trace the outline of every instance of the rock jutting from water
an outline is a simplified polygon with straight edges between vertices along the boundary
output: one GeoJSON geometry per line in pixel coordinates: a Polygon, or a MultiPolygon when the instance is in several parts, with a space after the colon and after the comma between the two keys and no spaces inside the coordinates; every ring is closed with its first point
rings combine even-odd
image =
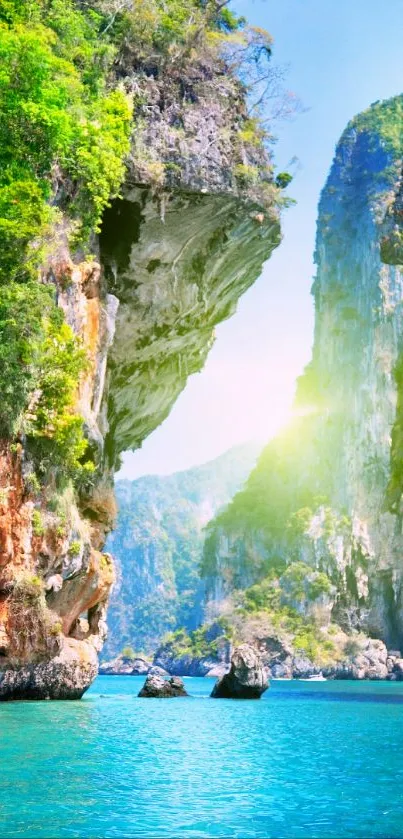
{"type": "Polygon", "coordinates": [[[153,674],[149,673],[143,686],[138,695],[140,698],[160,698],[183,697],[187,697],[188,695],[185,689],[184,684],[181,678],[176,676],[165,678],[157,674],[153,674]]]}
{"type": "Polygon", "coordinates": [[[315,301],[315,333],[312,359],[297,384],[295,421],[265,448],[245,487],[208,529],[203,569],[207,592],[206,615],[208,621],[232,610],[229,620],[233,621],[240,604],[253,637],[277,640],[289,651],[278,663],[278,673],[303,672],[309,663],[332,674],[348,672],[355,678],[399,678],[398,658],[386,654],[403,646],[403,575],[402,552],[403,474],[403,271],[402,178],[403,96],[375,104],[351,121],[337,145],[334,161],[320,199],[315,256],[317,271],[312,290],[315,301]]]}
{"type": "Polygon", "coordinates": [[[211,694],[211,698],[259,699],[268,688],[269,685],[264,667],[258,654],[250,645],[245,644],[236,648],[232,654],[230,671],[219,679],[215,685],[211,694]]]}

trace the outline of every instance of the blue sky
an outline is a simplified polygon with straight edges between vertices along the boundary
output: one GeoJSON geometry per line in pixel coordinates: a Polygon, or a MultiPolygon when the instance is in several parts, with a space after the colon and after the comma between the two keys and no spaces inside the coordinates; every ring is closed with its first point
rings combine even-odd
{"type": "Polygon", "coordinates": [[[217,328],[217,339],[203,371],[192,377],[168,418],[144,443],[140,451],[124,454],[121,476],[132,478],[149,473],[169,473],[212,459],[233,445],[255,437],[265,443],[286,422],[292,402],[295,380],[310,357],[313,329],[313,307],[310,292],[314,271],[312,260],[318,199],[333,157],[335,145],[350,118],[376,101],[403,92],[403,0],[240,0],[232,5],[254,24],[267,28],[274,38],[274,63],[288,67],[286,86],[300,97],[306,110],[291,121],[276,126],[277,143],[274,150],[275,161],[281,171],[295,155],[299,160],[299,167],[289,192],[298,204],[286,212],[283,221],[283,243],[265,267],[262,276],[240,301],[237,315],[217,328]]]}

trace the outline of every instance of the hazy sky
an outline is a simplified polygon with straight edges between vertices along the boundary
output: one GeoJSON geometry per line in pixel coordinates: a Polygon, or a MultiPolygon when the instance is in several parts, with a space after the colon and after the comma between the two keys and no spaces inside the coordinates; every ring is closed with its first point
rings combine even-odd
{"type": "Polygon", "coordinates": [[[403,92],[403,0],[237,0],[233,6],[253,23],[268,28],[274,38],[274,62],[289,67],[287,86],[299,96],[307,110],[292,121],[276,127],[275,161],[282,170],[295,154],[299,160],[299,169],[289,191],[298,203],[283,216],[283,243],[265,267],[261,277],[239,302],[237,315],[217,328],[217,339],[203,371],[191,377],[167,420],[145,441],[142,450],[125,455],[121,476],[133,478],[146,473],[169,473],[209,460],[235,444],[255,437],[265,443],[286,421],[290,410],[295,380],[310,357],[313,327],[313,309],[310,291],[314,270],[312,259],[318,198],[332,160],[335,144],[350,118],[373,102],[403,92]]]}

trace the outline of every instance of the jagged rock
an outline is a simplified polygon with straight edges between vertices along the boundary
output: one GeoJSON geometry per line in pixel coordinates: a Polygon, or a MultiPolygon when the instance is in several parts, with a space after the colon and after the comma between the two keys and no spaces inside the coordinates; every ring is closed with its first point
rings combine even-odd
{"type": "Polygon", "coordinates": [[[143,687],[138,695],[139,697],[156,698],[184,697],[188,695],[185,689],[182,679],[176,676],[166,679],[159,675],[149,673],[143,687]]]}
{"type": "Polygon", "coordinates": [[[159,655],[155,660],[162,664],[163,662],[166,666],[161,668],[165,671],[175,675],[182,676],[203,677],[207,675],[212,668],[219,667],[224,663],[220,660],[216,660],[211,657],[193,657],[189,655],[173,656],[167,656],[159,655]]]}
{"type": "Polygon", "coordinates": [[[59,655],[41,662],[29,662],[14,669],[6,664],[0,671],[0,700],[7,700],[80,699],[98,674],[98,660],[96,651],[91,644],[70,639],[65,639],[59,655]]]}
{"type": "Polygon", "coordinates": [[[292,660],[286,660],[288,661],[274,663],[267,672],[269,678],[278,679],[290,679],[293,677],[292,664],[292,660]]]}
{"type": "Polygon", "coordinates": [[[377,639],[366,638],[361,636],[353,636],[351,640],[356,651],[347,656],[341,661],[337,661],[322,668],[324,676],[329,679],[376,680],[384,680],[389,678],[394,666],[393,661],[391,668],[391,663],[387,653],[387,649],[383,642],[377,639]]]}
{"type": "Polygon", "coordinates": [[[244,644],[235,649],[231,659],[231,668],[229,673],[225,675],[216,683],[211,694],[212,698],[258,699],[268,689],[269,685],[260,657],[251,646],[244,644]]]}
{"type": "Polygon", "coordinates": [[[213,664],[210,660],[207,662],[202,658],[195,658],[189,655],[173,656],[168,654],[158,653],[155,658],[156,666],[166,672],[179,676],[186,676],[201,677],[205,676],[213,664]]]}
{"type": "Polygon", "coordinates": [[[263,146],[252,143],[249,154],[269,198],[262,205],[255,187],[244,190],[236,174],[240,151],[245,164],[249,159],[247,151],[238,146],[247,112],[243,89],[229,73],[223,75],[221,60],[206,73],[198,61],[192,68],[192,98],[182,88],[182,67],[169,108],[175,109],[175,95],[182,97],[177,104],[186,117],[179,147],[167,150],[170,163],[173,150],[176,170],[184,176],[156,191],[152,167],[141,167],[136,148],[143,133],[151,165],[178,132],[172,130],[170,119],[163,124],[165,107],[146,98],[159,92],[140,67],[136,73],[131,60],[128,67],[117,61],[120,85],[126,72],[138,101],[138,84],[146,84],[142,125],[134,134],[127,181],[122,187],[122,198],[113,200],[103,216],[101,235],[91,240],[99,260],[81,261],[82,251],[70,252],[70,217],[60,209],[58,228],[53,230],[40,277],[52,290],[69,326],[79,338],[88,363],[77,390],[77,411],[83,418],[96,477],[78,500],[72,490],[64,500],[69,511],[68,533],[60,534],[60,522],[49,510],[54,478],[40,496],[27,470],[27,458],[22,443],[0,442],[0,699],[14,696],[63,698],[80,696],[97,674],[96,655],[105,641],[105,607],[115,578],[111,558],[101,552],[116,513],[111,479],[121,451],[139,448],[146,437],[166,418],[190,375],[202,369],[213,340],[216,325],[234,313],[239,298],[259,276],[263,265],[280,241],[278,195],[263,146]],[[22,617],[16,618],[15,589],[22,568],[31,581],[35,596],[22,617]],[[35,529],[33,512],[44,521],[35,529]],[[76,654],[68,658],[72,643],[76,654]]]}
{"type": "Polygon", "coordinates": [[[170,676],[170,675],[169,671],[168,671],[162,667],[154,665],[152,665],[149,670],[149,674],[154,675],[162,676],[163,677],[170,676]]]}
{"type": "Polygon", "coordinates": [[[89,621],[84,618],[77,618],[72,627],[70,631],[70,637],[74,638],[78,640],[83,640],[89,637],[90,630],[89,621]]]}
{"type": "Polygon", "coordinates": [[[307,656],[298,655],[293,658],[292,663],[292,672],[293,678],[306,678],[314,675],[318,675],[321,671],[321,667],[314,664],[307,656]]]}
{"type": "Polygon", "coordinates": [[[108,418],[109,428],[107,447],[112,466],[120,451],[140,444],[166,417],[190,375],[202,368],[211,345],[215,324],[233,314],[239,297],[259,274],[264,261],[278,243],[278,222],[268,218],[261,226],[233,195],[195,195],[167,194],[165,201],[165,215],[162,219],[160,202],[150,190],[138,187],[126,190],[124,200],[114,202],[105,215],[101,239],[101,258],[107,278],[120,302],[116,317],[116,333],[108,356],[114,372],[109,381],[108,418]],[[172,287],[173,269],[175,273],[175,292],[172,287]]]}
{"type": "MultiPolygon", "coordinates": [[[[268,679],[306,679],[323,675],[326,679],[373,680],[403,680],[403,660],[389,654],[384,643],[378,639],[369,638],[361,633],[354,633],[349,636],[340,629],[335,636],[335,626],[330,636],[333,644],[333,655],[328,645],[324,658],[314,660],[301,650],[294,647],[290,634],[281,640],[276,629],[271,636],[268,629],[269,620],[263,616],[243,620],[242,626],[237,625],[245,645],[250,644],[259,656],[260,663],[268,679]]],[[[196,674],[222,679],[230,670],[230,658],[217,661],[209,660],[205,658],[191,659],[181,658],[172,661],[173,666],[180,666],[184,676],[196,674]]],[[[208,637],[210,630],[214,634],[214,623],[205,629],[205,637],[208,637]]]]}
{"type": "Polygon", "coordinates": [[[397,680],[402,681],[403,681],[403,659],[401,658],[397,658],[394,663],[393,672],[395,675],[397,680]]]}
{"type": "Polygon", "coordinates": [[[230,663],[232,644],[225,635],[223,627],[217,623],[213,623],[208,629],[205,638],[207,644],[214,641],[214,651],[207,655],[195,657],[188,653],[182,653],[175,639],[168,641],[157,650],[154,657],[154,664],[163,668],[172,674],[182,676],[205,677],[213,668],[224,666],[228,671],[230,663]]]}
{"type": "Polygon", "coordinates": [[[121,655],[110,661],[100,664],[99,671],[100,675],[144,675],[150,672],[151,662],[141,657],[131,658],[127,656],[121,655]]]}
{"type": "MultiPolygon", "coordinates": [[[[313,289],[316,310],[314,354],[298,384],[296,401],[304,414],[269,444],[242,494],[210,530],[210,544],[215,546],[209,561],[208,594],[210,603],[225,602],[234,589],[251,587],[274,556],[288,566],[294,554],[312,571],[321,567],[330,583],[337,582],[336,598],[330,588],[319,599],[306,592],[306,574],[299,591],[302,617],[322,610],[316,625],[321,628],[331,606],[332,620],[350,634],[356,630],[383,639],[391,649],[398,647],[403,630],[403,582],[400,515],[402,510],[401,430],[403,421],[403,385],[395,370],[401,370],[403,322],[402,291],[403,198],[401,144],[389,140],[390,135],[400,136],[402,96],[377,103],[351,121],[342,135],[320,200],[315,255],[317,271],[313,289]],[[315,502],[318,496],[326,497],[326,503],[315,502]],[[252,528],[249,511],[254,511],[252,528]]],[[[351,678],[384,678],[387,660],[361,661],[339,666],[351,678]]]]}
{"type": "Polygon", "coordinates": [[[221,679],[229,672],[230,666],[223,664],[215,664],[205,675],[208,677],[213,677],[217,679],[221,679]]]}

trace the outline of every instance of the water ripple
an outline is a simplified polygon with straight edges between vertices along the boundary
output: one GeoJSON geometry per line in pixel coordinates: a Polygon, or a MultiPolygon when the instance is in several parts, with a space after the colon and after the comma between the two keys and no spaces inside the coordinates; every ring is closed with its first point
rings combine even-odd
{"type": "Polygon", "coordinates": [[[1,705],[0,796],[0,836],[4,839],[85,839],[96,836],[114,839],[156,839],[162,836],[180,839],[330,839],[403,839],[402,808],[403,684],[377,683],[275,683],[261,702],[206,701],[212,685],[211,680],[187,679],[187,688],[196,698],[160,701],[135,698],[142,680],[134,678],[100,677],[83,702],[13,703],[1,705]]]}

